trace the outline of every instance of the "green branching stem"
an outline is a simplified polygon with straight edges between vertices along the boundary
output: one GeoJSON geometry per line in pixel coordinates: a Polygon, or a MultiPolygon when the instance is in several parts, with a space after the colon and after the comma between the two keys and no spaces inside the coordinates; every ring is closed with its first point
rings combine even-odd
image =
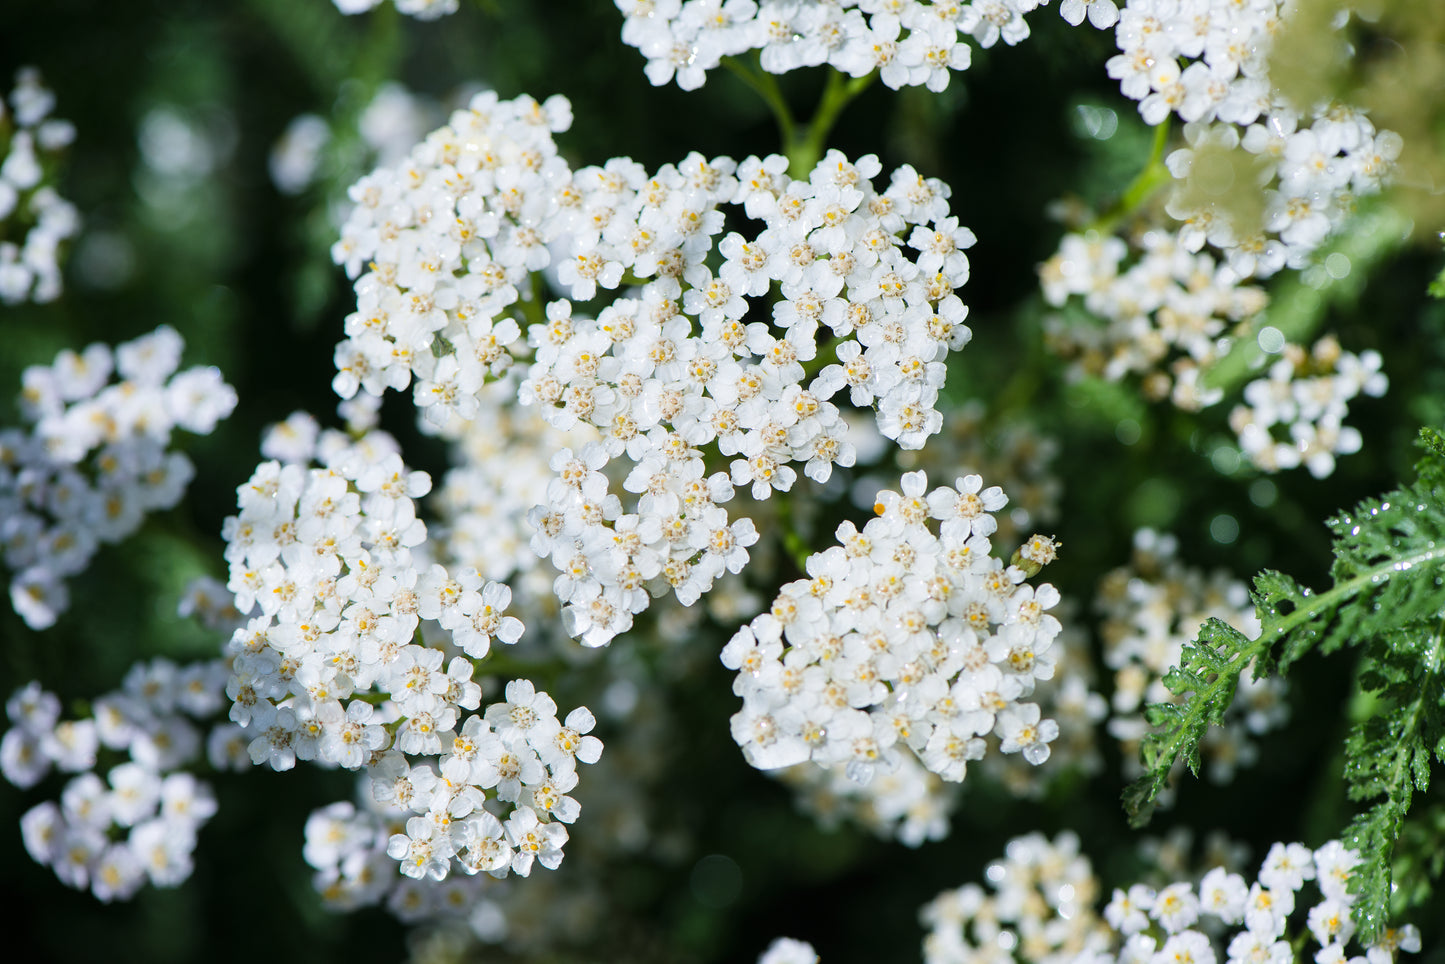
{"type": "MultiPolygon", "coordinates": [[[[1335,610],[1361,593],[1378,588],[1395,577],[1445,560],[1445,546],[1425,549],[1405,557],[1391,557],[1340,582],[1325,593],[1305,595],[1305,603],[1286,614],[1267,614],[1259,638],[1239,645],[1227,662],[1212,671],[1212,677],[1194,690],[1163,733],[1152,733],[1144,744],[1148,773],[1125,791],[1125,800],[1135,826],[1147,823],[1152,800],[1166,785],[1170,768],[1183,757],[1197,776],[1199,742],[1210,725],[1219,721],[1225,708],[1232,702],[1240,674],[1256,659],[1268,659],[1275,645],[1322,614],[1335,610]]],[[[1202,631],[1198,646],[1204,646],[1211,626],[1241,640],[1245,637],[1217,620],[1211,620],[1202,631]]],[[[1189,691],[1183,686],[1176,690],[1181,695],[1189,691]]]]}
{"type": "Polygon", "coordinates": [[[807,573],[807,561],[812,553],[809,547],[798,530],[794,519],[790,500],[778,499],[778,507],[780,538],[784,549],[800,573],[807,573]]]}
{"type": "Polygon", "coordinates": [[[722,64],[763,99],[773,113],[783,151],[789,162],[788,174],[795,179],[806,179],[823,155],[827,140],[842,111],[877,78],[877,71],[853,79],[830,68],[818,106],[811,120],[801,127],[791,111],[774,76],[762,68],[755,54],[750,63],[736,57],[723,57],[722,64]]]}
{"type": "Polygon", "coordinates": [[[796,122],[773,75],[761,69],[755,55],[753,65],[733,56],[722,57],[722,65],[762,98],[772,112],[779,131],[780,142],[786,146],[794,142],[796,129],[796,122]]]}
{"type": "Polygon", "coordinates": [[[806,127],[795,133],[794,141],[786,142],[786,151],[789,161],[789,174],[795,178],[807,178],[822,157],[828,137],[843,109],[872,83],[877,75],[876,71],[857,78],[849,78],[835,70],[829,70],[826,85],[818,107],[812,119],[806,127]]]}
{"type": "Polygon", "coordinates": [[[1166,119],[1156,126],[1148,160],[1139,173],[1115,202],[1095,219],[1086,230],[1102,233],[1110,232],[1122,220],[1138,209],[1154,192],[1158,187],[1171,179],[1171,175],[1163,160],[1171,127],[1170,118],[1166,119]]]}

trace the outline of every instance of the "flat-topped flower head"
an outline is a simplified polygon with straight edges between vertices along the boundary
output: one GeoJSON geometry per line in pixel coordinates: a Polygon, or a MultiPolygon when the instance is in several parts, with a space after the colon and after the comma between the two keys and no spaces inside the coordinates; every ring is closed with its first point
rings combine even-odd
{"type": "Polygon", "coordinates": [[[1326,895],[1304,915],[1296,915],[1295,892],[1284,885],[1323,877],[1359,861],[1359,854],[1334,840],[1313,852],[1299,844],[1274,844],[1256,882],[1216,865],[1198,881],[1174,881],[1156,892],[1142,883],[1115,889],[1100,917],[1092,905],[1104,891],[1088,859],[1078,853],[1078,839],[1068,833],[1053,841],[1036,834],[1010,841],[1002,860],[990,866],[986,876],[993,894],[972,883],[941,894],[922,909],[920,916],[929,929],[922,946],[926,964],[963,960],[996,950],[999,932],[1031,936],[1001,952],[1017,964],[1045,964],[1078,959],[1079,947],[1088,947],[1083,959],[1100,964],[1215,964],[1283,964],[1296,959],[1314,938],[1316,962],[1394,961],[1397,950],[1419,950],[1418,930],[1411,925],[1386,929],[1380,941],[1364,950],[1366,956],[1353,956],[1345,949],[1355,932],[1349,909],[1355,897],[1326,895]],[[1267,914],[1256,895],[1274,894],[1274,908],[1267,914]],[[1267,877],[1283,886],[1277,891],[1262,886],[1267,877]],[[1282,861],[1291,866],[1280,879],[1282,861]]]}
{"type": "Polygon", "coordinates": [[[841,767],[859,783],[893,772],[909,757],[951,782],[963,779],[968,761],[982,758],[992,735],[1003,753],[1020,753],[1035,766],[1045,761],[1060,730],[1054,720],[1042,719],[1037,704],[1020,702],[1052,674],[1051,648],[1062,626],[1047,610],[1060,601],[1052,586],[1023,586],[1024,573],[990,556],[987,539],[974,526],[1007,501],[997,486],[986,490],[977,476],[958,479],[957,486],[929,489],[925,472],[903,474],[899,489],[877,494],[875,516],[861,531],[846,522],[838,531],[840,546],[809,558],[812,577],[785,585],[769,612],[742,629],[723,652],[723,663],[739,673],[734,687],[745,703],[733,720],[733,735],[752,764],[768,770],[804,763],[841,767]]]}

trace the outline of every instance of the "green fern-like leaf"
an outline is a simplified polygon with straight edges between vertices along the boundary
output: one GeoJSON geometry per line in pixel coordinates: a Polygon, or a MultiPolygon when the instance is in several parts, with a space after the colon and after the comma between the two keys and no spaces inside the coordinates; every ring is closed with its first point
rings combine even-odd
{"type": "Polygon", "coordinates": [[[1240,676],[1252,663],[1254,675],[1283,674],[1298,660],[1314,650],[1327,654],[1349,645],[1363,651],[1357,687],[1373,696],[1374,712],[1355,726],[1347,739],[1345,779],[1350,798],[1370,805],[1353,820],[1343,838],[1365,857],[1354,878],[1356,921],[1365,937],[1375,935],[1388,917],[1393,853],[1414,794],[1428,789],[1432,757],[1445,763],[1445,517],[1445,438],[1427,430],[1421,439],[1426,452],[1415,483],[1344,512],[1328,523],[1335,536],[1331,588],[1319,594],[1281,573],[1266,570],[1257,576],[1252,594],[1263,629],[1254,640],[1215,619],[1206,622],[1164,681],[1180,702],[1149,707],[1147,716],[1152,729],[1140,748],[1146,774],[1125,792],[1125,805],[1135,826],[1147,822],[1154,798],[1166,786],[1172,767],[1182,759],[1197,776],[1201,743],[1209,726],[1220,724],[1234,696],[1240,676]]]}

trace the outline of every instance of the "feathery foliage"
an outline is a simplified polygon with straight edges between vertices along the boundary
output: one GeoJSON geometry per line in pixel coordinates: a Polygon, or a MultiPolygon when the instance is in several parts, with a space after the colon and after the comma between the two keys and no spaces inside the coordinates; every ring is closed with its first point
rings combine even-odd
{"type": "MultiPolygon", "coordinates": [[[[1344,777],[1350,799],[1368,804],[1341,837],[1364,856],[1351,885],[1361,898],[1355,906],[1356,923],[1367,936],[1377,934],[1389,915],[1394,844],[1401,837],[1413,794],[1428,790],[1432,756],[1445,763],[1445,438],[1429,428],[1421,432],[1426,455],[1417,465],[1417,481],[1334,517],[1328,524],[1335,536],[1331,588],[1318,594],[1283,573],[1266,570],[1257,575],[1253,596],[1263,628],[1254,640],[1217,619],[1208,620],[1164,681],[1182,702],[1151,705],[1147,714],[1152,729],[1141,750],[1147,773],[1124,792],[1125,806],[1136,826],[1148,821],[1154,799],[1181,758],[1197,776],[1201,741],[1210,725],[1219,725],[1233,699],[1241,673],[1251,668],[1256,677],[1286,673],[1292,664],[1314,649],[1327,654],[1349,644],[1362,652],[1355,686],[1366,695],[1372,711],[1353,727],[1347,739],[1344,777]]],[[[1445,836],[1436,820],[1415,829],[1443,841],[1445,836]]],[[[1418,874],[1413,899],[1424,899],[1418,874]]]]}

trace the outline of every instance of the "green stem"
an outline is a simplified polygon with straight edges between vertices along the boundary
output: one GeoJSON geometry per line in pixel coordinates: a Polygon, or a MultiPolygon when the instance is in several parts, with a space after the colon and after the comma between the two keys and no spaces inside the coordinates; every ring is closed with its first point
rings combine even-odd
{"type": "Polygon", "coordinates": [[[1196,698],[1188,700],[1184,713],[1174,722],[1170,731],[1162,735],[1146,764],[1153,773],[1141,779],[1127,793],[1136,800],[1142,791],[1150,801],[1164,783],[1157,775],[1196,746],[1201,736],[1210,724],[1209,713],[1216,706],[1231,701],[1239,677],[1252,660],[1263,656],[1291,632],[1317,618],[1320,613],[1332,611],[1360,592],[1420,566],[1445,561],[1445,548],[1431,548],[1402,559],[1391,558],[1357,574],[1299,605],[1289,614],[1266,621],[1260,636],[1247,646],[1243,646],[1196,698]],[[1145,791],[1145,784],[1151,784],[1153,788],[1145,791]]]}
{"type": "Polygon", "coordinates": [[[762,98],[772,111],[778,127],[781,142],[785,145],[791,144],[795,138],[796,123],[789,108],[773,75],[763,70],[758,66],[752,66],[733,56],[722,57],[722,64],[762,98]]]}
{"type": "Polygon", "coordinates": [[[787,499],[779,499],[778,516],[781,543],[801,575],[807,572],[807,561],[811,553],[794,523],[791,502],[787,499]]]}
{"type": "Polygon", "coordinates": [[[1086,229],[1103,233],[1112,230],[1117,223],[1137,209],[1162,184],[1172,178],[1163,160],[1171,125],[1170,118],[1156,125],[1149,158],[1144,167],[1125,190],[1118,200],[1101,214],[1086,229]]]}
{"type": "Polygon", "coordinates": [[[790,110],[775,78],[757,63],[749,64],[735,57],[723,57],[722,64],[760,96],[770,108],[777,124],[781,144],[789,162],[788,174],[795,179],[806,179],[823,155],[827,140],[843,109],[877,79],[877,71],[852,79],[830,67],[824,90],[814,115],[807,124],[800,127],[790,110]]]}
{"type": "Polygon", "coordinates": [[[806,178],[821,159],[830,133],[843,109],[875,80],[877,71],[857,78],[846,78],[842,73],[830,69],[824,92],[813,118],[803,130],[799,131],[791,142],[786,142],[790,176],[797,178],[806,178]]]}
{"type": "Polygon", "coordinates": [[[546,323],[546,314],[547,292],[545,279],[539,271],[530,274],[530,297],[519,298],[516,306],[521,316],[519,320],[524,336],[527,329],[534,324],[546,323]]]}

